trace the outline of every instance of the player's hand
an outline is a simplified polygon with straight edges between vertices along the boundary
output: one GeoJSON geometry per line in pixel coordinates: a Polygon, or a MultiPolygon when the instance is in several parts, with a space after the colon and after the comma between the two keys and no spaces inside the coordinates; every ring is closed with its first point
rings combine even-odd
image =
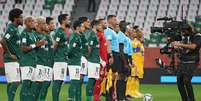
{"type": "Polygon", "coordinates": [[[11,54],[10,57],[12,59],[16,61],[19,59],[17,58],[16,55],[11,54]]]}
{"type": "Polygon", "coordinates": [[[114,62],[114,60],[113,55],[110,59],[109,57],[109,63],[111,66],[114,62]]]}
{"type": "Polygon", "coordinates": [[[48,42],[45,40],[41,40],[36,42],[36,47],[40,47],[47,44],[48,42]]]}
{"type": "Polygon", "coordinates": [[[101,65],[104,67],[106,67],[106,62],[105,61],[101,61],[101,65]]]}
{"type": "Polygon", "coordinates": [[[181,47],[181,43],[177,41],[175,41],[170,44],[175,48],[180,48],[181,47]]]}

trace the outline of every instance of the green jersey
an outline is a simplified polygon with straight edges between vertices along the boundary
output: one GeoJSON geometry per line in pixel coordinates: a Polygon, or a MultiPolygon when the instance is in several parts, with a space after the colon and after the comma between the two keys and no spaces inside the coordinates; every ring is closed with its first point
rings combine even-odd
{"type": "MultiPolygon", "coordinates": [[[[19,60],[21,57],[22,51],[21,53],[20,46],[20,36],[18,28],[19,27],[15,25],[11,23],[10,23],[7,28],[6,32],[4,36],[5,41],[6,39],[7,46],[9,50],[11,53],[11,54],[16,55],[19,60]]],[[[9,57],[11,56],[7,53],[5,53],[4,56],[4,62],[13,62],[14,60],[9,57]]]]}
{"type": "Polygon", "coordinates": [[[47,39],[48,43],[46,46],[48,50],[47,54],[45,55],[47,55],[46,60],[47,58],[46,65],[46,66],[53,67],[54,61],[54,51],[53,47],[54,49],[53,45],[53,41],[50,35],[51,34],[46,34],[48,35],[45,35],[47,39]]]}
{"type": "Polygon", "coordinates": [[[81,53],[82,51],[82,56],[85,56],[86,57],[88,53],[88,46],[87,35],[88,33],[86,31],[85,33],[81,33],[80,37],[82,42],[82,46],[81,53]]]}
{"type": "Polygon", "coordinates": [[[100,59],[99,55],[100,57],[99,48],[99,43],[98,38],[95,32],[91,31],[90,35],[88,39],[89,47],[91,47],[92,51],[90,55],[89,53],[89,56],[87,58],[89,62],[98,63],[100,63],[100,59]]]}
{"type": "Polygon", "coordinates": [[[59,44],[57,49],[55,49],[54,57],[54,61],[57,62],[67,62],[68,50],[68,44],[66,34],[64,30],[65,29],[59,28],[58,28],[55,33],[54,36],[54,41],[58,43],[59,44]]]}
{"type": "MultiPolygon", "coordinates": [[[[47,57],[48,49],[47,45],[43,45],[43,46],[37,48],[37,52],[36,50],[37,56],[37,64],[40,65],[46,65],[47,61],[47,57]]],[[[38,38],[38,40],[43,40],[48,41],[48,40],[45,34],[37,32],[36,33],[36,34],[38,38]]]]}
{"type": "Polygon", "coordinates": [[[77,33],[75,32],[71,34],[70,38],[69,53],[68,52],[69,56],[68,54],[69,61],[69,65],[80,65],[81,64],[81,60],[82,52],[81,53],[82,47],[82,43],[80,35],[77,33]]]}
{"type": "MultiPolygon", "coordinates": [[[[29,66],[36,67],[37,58],[36,54],[37,56],[36,52],[36,48],[35,48],[30,51],[26,52],[22,52],[22,56],[20,60],[20,66],[29,66]]],[[[35,32],[31,31],[29,31],[25,29],[22,33],[21,36],[21,44],[23,44],[27,46],[31,46],[35,44],[37,40],[37,36],[36,36],[35,32]]]]}

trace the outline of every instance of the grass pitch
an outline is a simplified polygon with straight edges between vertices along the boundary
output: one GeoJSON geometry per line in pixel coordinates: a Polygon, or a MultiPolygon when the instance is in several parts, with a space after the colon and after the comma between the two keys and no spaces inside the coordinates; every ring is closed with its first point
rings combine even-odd
{"type": "MultiPolygon", "coordinates": [[[[179,93],[177,89],[177,86],[174,84],[142,84],[141,87],[141,92],[144,93],[148,93],[152,94],[152,95],[154,99],[153,101],[181,101],[179,93]]],[[[61,91],[60,96],[60,101],[67,101],[68,91],[69,84],[64,84],[61,91]]],[[[0,84],[0,101],[7,101],[6,86],[6,84],[0,84]]],[[[193,85],[196,101],[201,101],[201,85],[193,85]]],[[[51,86],[50,86],[47,97],[47,100],[45,101],[52,101],[51,94],[51,86]]],[[[82,99],[84,99],[81,101],[85,101],[85,85],[83,85],[82,99]]],[[[15,101],[19,101],[19,96],[20,86],[17,91],[16,98],[15,96],[15,101]]],[[[142,99],[135,99],[132,101],[142,101],[142,99]]],[[[102,98],[101,96],[101,101],[105,101],[103,96],[102,98]]]]}

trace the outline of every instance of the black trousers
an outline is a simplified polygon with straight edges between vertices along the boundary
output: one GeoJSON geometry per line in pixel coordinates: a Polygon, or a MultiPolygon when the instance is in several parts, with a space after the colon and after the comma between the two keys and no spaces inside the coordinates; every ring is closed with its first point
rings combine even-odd
{"type": "Polygon", "coordinates": [[[88,10],[90,13],[91,10],[91,6],[94,13],[96,9],[96,4],[95,0],[88,0],[88,10]]]}
{"type": "Polygon", "coordinates": [[[178,89],[180,93],[182,100],[183,101],[195,101],[194,96],[193,88],[191,82],[191,80],[193,76],[193,74],[197,67],[197,64],[195,63],[181,63],[179,66],[177,73],[177,83],[178,89]]]}

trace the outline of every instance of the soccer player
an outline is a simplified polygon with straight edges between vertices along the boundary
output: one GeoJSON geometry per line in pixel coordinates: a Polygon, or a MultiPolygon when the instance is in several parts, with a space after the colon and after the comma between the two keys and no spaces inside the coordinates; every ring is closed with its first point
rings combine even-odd
{"type": "Polygon", "coordinates": [[[119,27],[118,35],[118,39],[119,49],[118,48],[119,54],[119,59],[121,60],[118,60],[118,65],[120,65],[120,67],[117,72],[118,72],[117,82],[116,86],[117,100],[120,101],[126,100],[125,92],[126,90],[126,83],[127,77],[130,73],[130,69],[128,61],[128,47],[127,47],[129,43],[125,34],[127,30],[127,26],[130,24],[125,21],[121,21],[117,27],[119,27]]]}
{"type": "Polygon", "coordinates": [[[78,20],[73,23],[74,32],[71,34],[70,39],[68,58],[69,58],[69,65],[68,67],[70,72],[69,73],[71,82],[70,80],[69,95],[68,101],[79,101],[83,100],[81,98],[81,81],[82,83],[80,74],[81,66],[81,60],[82,52],[81,52],[83,47],[82,45],[81,34],[85,29],[82,23],[78,20]]]}
{"type": "Polygon", "coordinates": [[[99,41],[99,45],[100,57],[103,65],[100,66],[100,76],[98,80],[97,78],[94,88],[94,101],[100,101],[100,97],[101,93],[103,93],[105,89],[106,73],[106,64],[108,64],[108,56],[106,39],[104,34],[104,30],[105,30],[107,26],[105,20],[103,19],[99,19],[98,21],[97,34],[99,41]],[[104,63],[105,61],[105,65],[104,63]]]}
{"type": "Polygon", "coordinates": [[[54,58],[53,43],[53,39],[52,37],[54,33],[55,27],[55,23],[53,18],[51,17],[46,17],[47,31],[47,33],[45,35],[46,40],[47,38],[48,44],[46,45],[45,46],[46,53],[44,53],[45,55],[46,61],[44,67],[44,81],[42,85],[42,87],[40,93],[40,100],[38,101],[45,101],[47,95],[48,89],[51,83],[52,79],[52,70],[54,62],[54,58]]]}
{"type": "Polygon", "coordinates": [[[31,87],[33,79],[32,80],[34,73],[35,69],[37,60],[36,51],[38,47],[40,47],[45,44],[45,41],[43,40],[38,40],[38,39],[34,31],[33,30],[35,26],[34,25],[34,19],[31,17],[27,17],[25,20],[25,26],[26,26],[24,30],[21,35],[21,42],[22,58],[20,60],[20,68],[21,72],[22,86],[20,94],[20,101],[29,101],[31,98],[31,94],[33,94],[29,91],[31,91],[31,87]]]}
{"type": "Polygon", "coordinates": [[[20,81],[20,76],[19,61],[21,57],[20,42],[20,36],[18,28],[18,26],[23,24],[23,19],[22,15],[23,11],[19,9],[12,9],[9,13],[9,18],[8,18],[11,22],[7,27],[6,32],[1,42],[5,51],[4,55],[5,71],[6,76],[8,84],[7,87],[7,91],[8,101],[12,101],[14,100],[16,89],[17,91],[18,84],[20,81]]]}
{"type": "Polygon", "coordinates": [[[35,33],[37,37],[38,40],[43,40],[45,44],[39,47],[37,47],[36,52],[36,56],[37,60],[36,63],[36,67],[34,71],[33,77],[33,81],[31,87],[31,99],[29,100],[34,101],[35,101],[39,99],[39,96],[43,81],[44,81],[44,71],[46,60],[46,55],[47,51],[46,47],[45,47],[48,42],[47,43],[47,38],[45,36],[46,26],[46,22],[44,17],[37,17],[35,21],[36,21],[35,23],[35,27],[36,31],[35,33]]]}
{"type": "Polygon", "coordinates": [[[138,28],[136,29],[135,30],[133,37],[134,37],[132,42],[132,46],[134,51],[133,52],[132,59],[135,65],[134,66],[136,67],[132,68],[131,73],[131,81],[128,82],[132,83],[129,85],[132,85],[130,92],[130,93],[127,94],[130,95],[130,96],[135,98],[139,98],[143,97],[143,93],[142,95],[139,91],[139,87],[140,79],[144,78],[143,77],[144,72],[143,68],[144,62],[144,52],[143,39],[143,35],[142,30],[141,32],[138,28]]]}
{"type": "Polygon", "coordinates": [[[109,61],[110,66],[111,64],[112,73],[113,71],[112,84],[111,82],[108,78],[107,83],[107,88],[109,88],[109,90],[110,91],[106,92],[106,101],[114,101],[116,98],[115,85],[114,87],[117,74],[117,70],[119,66],[118,63],[118,53],[119,55],[118,48],[119,48],[118,45],[117,33],[114,30],[115,26],[116,28],[117,23],[117,19],[115,15],[110,15],[107,17],[107,21],[108,25],[107,29],[104,30],[104,33],[106,37],[107,46],[109,61]]]}
{"type": "MultiPolygon", "coordinates": [[[[99,28],[103,26],[100,26],[98,21],[97,20],[93,20],[91,23],[92,29],[91,33],[88,34],[90,34],[88,40],[88,52],[87,56],[88,62],[88,78],[89,78],[88,82],[86,86],[86,101],[92,101],[92,99],[94,87],[96,80],[97,79],[99,79],[100,65],[100,57],[99,46],[99,42],[98,38],[96,34],[97,33],[97,29],[101,29],[99,28]]],[[[105,62],[104,64],[106,64],[105,62]]]]}
{"type": "Polygon", "coordinates": [[[55,50],[54,54],[54,58],[53,73],[53,81],[54,79],[53,83],[52,92],[53,101],[59,101],[59,96],[61,88],[61,86],[66,77],[67,68],[67,64],[68,48],[68,44],[66,36],[65,29],[69,26],[69,22],[70,23],[68,14],[62,14],[58,16],[58,22],[60,23],[60,27],[57,29],[56,30],[54,37],[54,52],[55,50]]]}
{"type": "Polygon", "coordinates": [[[81,65],[82,66],[81,71],[81,78],[83,81],[83,76],[87,74],[87,64],[88,62],[86,56],[88,53],[88,41],[87,40],[89,36],[89,34],[91,31],[90,26],[91,28],[90,21],[87,17],[80,17],[78,20],[82,23],[85,28],[84,32],[81,33],[82,47],[83,45],[82,50],[81,65]]]}

